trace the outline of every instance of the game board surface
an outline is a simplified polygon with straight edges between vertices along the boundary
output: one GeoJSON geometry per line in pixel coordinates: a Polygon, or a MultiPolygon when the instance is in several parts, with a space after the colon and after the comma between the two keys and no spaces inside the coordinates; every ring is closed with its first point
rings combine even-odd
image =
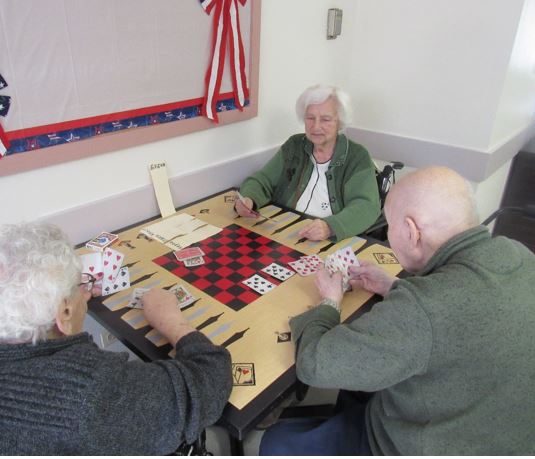
{"type": "MultiPolygon", "coordinates": [[[[204,253],[205,264],[199,266],[189,267],[178,261],[172,251],[152,261],[236,311],[241,309],[262,296],[242,283],[244,280],[258,273],[262,269],[274,262],[283,265],[298,259],[304,254],[246,228],[233,224],[226,227],[219,233],[196,244],[204,253]]],[[[279,285],[280,281],[270,277],[269,282],[279,285]]]]}
{"type": "MultiPolygon", "coordinates": [[[[274,261],[285,268],[291,268],[288,264],[304,255],[318,254],[323,260],[335,251],[349,246],[359,259],[375,262],[395,276],[401,269],[390,248],[377,244],[366,246],[366,240],[356,236],[334,244],[330,241],[300,242],[298,232],[308,221],[293,212],[271,205],[260,210],[268,219],[256,219],[237,217],[234,207],[234,192],[227,191],[182,208],[172,217],[144,222],[118,232],[118,238],[111,247],[124,255],[122,266],[129,270],[130,288],[106,296],[93,299],[89,304],[90,313],[145,359],[168,358],[174,351],[166,339],[148,324],[142,310],[128,307],[136,288],[184,288],[195,298],[194,302],[183,308],[183,316],[190,324],[216,344],[226,347],[231,354],[234,385],[229,401],[233,408],[246,414],[269,390],[293,367],[295,350],[289,326],[289,319],[318,304],[320,298],[314,285],[314,276],[303,277],[297,274],[283,281],[272,278],[261,270],[274,261]],[[191,239],[193,245],[202,248],[205,264],[187,267],[174,258],[173,250],[165,240],[159,241],[147,236],[147,227],[176,217],[183,213],[222,230],[205,237],[191,239]],[[261,295],[241,282],[251,275],[260,275],[274,284],[273,290],[261,295]]],[[[371,293],[361,290],[346,293],[343,301],[341,318],[344,322],[372,297],[371,293]]],[[[201,225],[190,234],[197,235],[205,228],[201,225]]],[[[90,249],[82,248],[79,253],[87,253],[90,249]]]]}

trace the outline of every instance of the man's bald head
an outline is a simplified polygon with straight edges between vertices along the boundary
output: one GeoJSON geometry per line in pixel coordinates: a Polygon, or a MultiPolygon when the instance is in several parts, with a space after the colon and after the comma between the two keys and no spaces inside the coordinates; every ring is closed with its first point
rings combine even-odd
{"type": "Polygon", "coordinates": [[[394,185],[388,195],[385,207],[385,211],[389,224],[397,221],[396,230],[403,230],[403,225],[410,221],[421,239],[422,257],[427,259],[443,244],[452,237],[468,229],[478,225],[478,216],[472,191],[470,185],[464,178],[454,171],[445,167],[434,166],[421,169],[406,175],[394,185]]]}

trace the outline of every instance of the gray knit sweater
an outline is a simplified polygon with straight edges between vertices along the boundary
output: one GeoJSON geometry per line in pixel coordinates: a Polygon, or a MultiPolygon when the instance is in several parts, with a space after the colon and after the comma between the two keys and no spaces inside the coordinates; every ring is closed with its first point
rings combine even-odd
{"type": "Polygon", "coordinates": [[[291,320],[292,333],[298,344],[297,357],[298,377],[309,385],[376,392],[369,404],[366,418],[369,441],[374,454],[435,455],[535,455],[535,255],[519,243],[503,237],[491,238],[486,228],[477,227],[455,237],[438,250],[422,272],[415,276],[397,281],[387,296],[368,313],[346,325],[340,325],[340,317],[332,307],[322,305],[291,320]]]}
{"type": "Polygon", "coordinates": [[[193,442],[205,426],[212,424],[219,418],[228,398],[232,385],[229,353],[223,348],[214,345],[199,332],[193,332],[182,338],[176,345],[176,358],[148,363],[128,360],[127,354],[101,351],[86,333],[38,344],[0,345],[0,455],[162,455],[174,451],[182,441],[193,442]]]}

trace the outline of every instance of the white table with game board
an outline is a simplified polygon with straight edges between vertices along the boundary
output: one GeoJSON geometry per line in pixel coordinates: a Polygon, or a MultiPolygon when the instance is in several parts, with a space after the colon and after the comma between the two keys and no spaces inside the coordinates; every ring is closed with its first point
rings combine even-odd
{"type": "MultiPolygon", "coordinates": [[[[305,311],[320,300],[313,283],[313,276],[294,275],[283,281],[271,277],[260,270],[274,262],[284,266],[304,255],[318,254],[322,259],[337,250],[350,246],[360,260],[373,260],[395,275],[402,269],[389,247],[358,237],[349,238],[335,244],[330,241],[313,242],[300,240],[297,233],[310,219],[306,216],[272,204],[260,209],[262,216],[256,219],[238,217],[234,210],[235,191],[228,190],[178,209],[176,215],[185,214],[203,222],[188,234],[181,234],[175,241],[159,240],[146,236],[151,231],[140,232],[163,219],[156,217],[116,232],[120,236],[112,247],[125,255],[123,263],[129,270],[131,284],[129,288],[107,296],[94,298],[89,303],[89,314],[142,359],[148,361],[168,358],[174,351],[169,343],[147,323],[141,310],[127,307],[134,288],[171,288],[180,284],[197,299],[182,310],[191,324],[217,344],[225,346],[232,355],[234,387],[219,424],[227,429],[234,443],[234,452],[239,452],[243,436],[298,386],[295,370],[294,349],[288,323],[290,318],[305,311]],[[188,267],[174,257],[173,251],[191,241],[204,252],[204,264],[188,267]],[[264,294],[257,293],[242,282],[257,273],[276,286],[264,294]],[[222,229],[213,235],[213,226],[222,229]]],[[[342,305],[342,321],[352,320],[378,299],[368,292],[359,290],[346,293],[342,305]]],[[[80,253],[87,253],[89,249],[79,248],[80,253]]]]}

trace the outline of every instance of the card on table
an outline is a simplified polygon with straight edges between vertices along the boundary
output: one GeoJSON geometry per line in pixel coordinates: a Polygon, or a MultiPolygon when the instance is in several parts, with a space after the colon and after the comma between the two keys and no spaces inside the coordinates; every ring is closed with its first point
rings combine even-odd
{"type": "Polygon", "coordinates": [[[260,270],[279,280],[285,281],[296,273],[276,263],[271,263],[270,265],[260,270]]]}
{"type": "Polygon", "coordinates": [[[118,235],[107,232],[101,232],[100,234],[86,243],[86,247],[94,250],[101,251],[118,239],[118,235]]]}
{"type": "Polygon", "coordinates": [[[127,307],[137,309],[143,309],[143,307],[142,298],[145,293],[151,289],[145,288],[135,288],[132,294],[131,300],[130,301],[127,305],[127,307]]]}
{"type": "Polygon", "coordinates": [[[319,256],[314,254],[315,255],[303,256],[298,260],[293,262],[289,262],[289,264],[299,275],[304,276],[308,276],[314,274],[318,270],[320,266],[323,262],[319,256]]]}
{"type": "Polygon", "coordinates": [[[124,267],[119,270],[119,272],[115,279],[111,280],[108,276],[103,278],[102,289],[102,296],[107,295],[115,293],[126,289],[130,287],[130,281],[129,272],[128,268],[124,267]]]}
{"type": "Polygon", "coordinates": [[[178,261],[184,261],[188,259],[197,257],[205,255],[205,253],[198,247],[188,247],[183,249],[175,251],[173,253],[178,261]]]}
{"type": "Polygon", "coordinates": [[[317,271],[309,265],[304,261],[300,259],[299,260],[287,263],[301,276],[308,276],[313,274],[317,271]]]}
{"type": "Polygon", "coordinates": [[[242,282],[246,285],[257,292],[263,295],[263,294],[267,293],[272,290],[277,286],[256,274],[243,281],[242,282]]]}
{"type": "Polygon", "coordinates": [[[198,257],[189,258],[185,260],[184,259],[184,264],[186,267],[190,267],[197,266],[201,265],[205,263],[204,258],[201,256],[196,256],[198,257]]]}
{"type": "Polygon", "coordinates": [[[176,285],[169,290],[177,297],[179,309],[189,305],[197,299],[190,293],[181,285],[176,285]]]}

